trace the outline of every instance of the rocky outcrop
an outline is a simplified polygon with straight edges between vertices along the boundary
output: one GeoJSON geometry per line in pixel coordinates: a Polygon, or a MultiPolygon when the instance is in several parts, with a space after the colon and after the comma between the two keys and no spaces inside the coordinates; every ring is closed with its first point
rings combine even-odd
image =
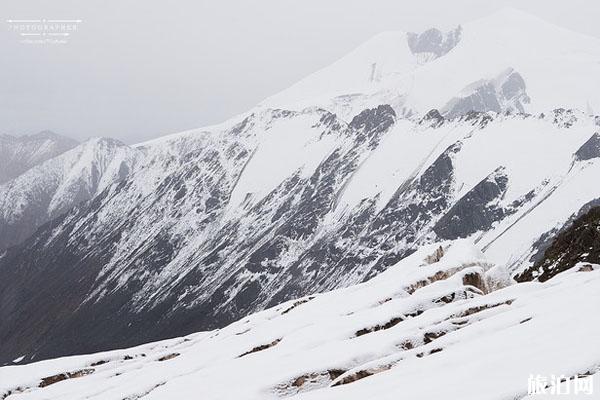
{"type": "Polygon", "coordinates": [[[589,140],[584,143],[577,151],[574,156],[577,161],[585,161],[597,158],[600,158],[600,133],[594,133],[589,140]]]}
{"type": "Polygon", "coordinates": [[[475,232],[489,230],[494,223],[502,219],[506,215],[506,210],[497,204],[501,199],[508,186],[508,177],[505,172],[504,168],[500,167],[486,178],[479,183],[452,206],[452,207],[436,224],[433,229],[441,239],[454,239],[467,237],[475,232]]]}
{"type": "Polygon", "coordinates": [[[493,79],[476,81],[464,89],[456,97],[452,99],[441,109],[441,113],[447,118],[451,119],[465,115],[471,112],[518,113],[525,113],[525,105],[529,103],[530,99],[526,92],[526,85],[522,76],[516,71],[511,68],[508,68],[493,79]]]}
{"type": "Polygon", "coordinates": [[[438,29],[434,28],[429,29],[421,33],[415,33],[411,32],[407,33],[407,42],[413,54],[425,56],[429,60],[441,57],[446,54],[451,50],[459,43],[461,38],[462,29],[460,26],[448,32],[443,32],[438,29]]]}
{"type": "Polygon", "coordinates": [[[572,224],[557,235],[549,247],[545,250],[542,258],[538,260],[535,264],[516,276],[515,279],[520,282],[535,280],[543,282],[548,280],[560,273],[579,265],[581,267],[585,269],[585,264],[600,264],[600,207],[594,207],[587,212],[576,219],[572,224]]]}

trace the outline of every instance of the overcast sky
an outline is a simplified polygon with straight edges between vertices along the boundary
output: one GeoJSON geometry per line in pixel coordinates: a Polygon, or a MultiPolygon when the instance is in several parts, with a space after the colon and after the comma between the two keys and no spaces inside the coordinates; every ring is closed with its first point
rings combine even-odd
{"type": "Polygon", "coordinates": [[[216,123],[247,110],[265,98],[289,86],[308,74],[333,62],[378,32],[389,30],[420,31],[433,26],[448,27],[484,16],[506,6],[516,7],[573,30],[600,37],[600,6],[598,0],[505,0],[499,1],[433,0],[238,0],[187,1],[75,0],[0,0],[0,11],[3,27],[0,32],[0,133],[27,134],[47,129],[79,139],[95,136],[109,136],[133,143],[166,134],[216,123]],[[65,44],[27,44],[7,19],[67,19],[82,20],[65,44]]]}

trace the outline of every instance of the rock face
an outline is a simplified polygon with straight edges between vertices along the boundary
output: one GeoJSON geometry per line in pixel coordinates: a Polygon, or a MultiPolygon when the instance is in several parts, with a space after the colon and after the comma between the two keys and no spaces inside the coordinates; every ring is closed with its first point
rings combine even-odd
{"type": "Polygon", "coordinates": [[[18,176],[33,167],[49,159],[53,158],[78,145],[78,142],[72,139],[61,136],[49,131],[44,131],[37,134],[17,137],[6,135],[0,135],[0,185],[18,176]]]}
{"type": "Polygon", "coordinates": [[[476,232],[489,230],[492,226],[494,222],[501,220],[505,215],[506,211],[497,205],[500,201],[508,186],[508,178],[504,170],[501,166],[495,172],[479,183],[470,191],[458,201],[454,205],[437,223],[435,227],[433,228],[440,238],[449,239],[465,238],[476,232]]]}
{"type": "Polygon", "coordinates": [[[410,50],[415,54],[424,55],[430,60],[443,56],[455,47],[460,42],[462,29],[459,25],[456,29],[445,33],[436,28],[432,28],[420,33],[409,32],[407,35],[407,39],[410,50]]]}
{"type": "Polygon", "coordinates": [[[551,244],[544,252],[544,256],[532,266],[516,276],[515,279],[520,282],[526,281],[537,280],[541,282],[547,281],[561,272],[571,269],[577,266],[585,269],[587,264],[600,264],[600,207],[593,207],[587,212],[579,217],[568,227],[558,234],[551,244]]]}
{"type": "Polygon", "coordinates": [[[459,95],[448,102],[441,111],[444,116],[451,119],[465,115],[470,112],[519,113],[525,113],[525,104],[529,103],[530,99],[526,92],[526,85],[524,80],[520,74],[511,68],[509,68],[491,80],[482,80],[474,83],[466,87],[459,95]]]}
{"type": "Polygon", "coordinates": [[[575,154],[575,159],[579,161],[585,161],[597,158],[600,158],[600,133],[595,133],[590,139],[579,148],[575,154]]]}

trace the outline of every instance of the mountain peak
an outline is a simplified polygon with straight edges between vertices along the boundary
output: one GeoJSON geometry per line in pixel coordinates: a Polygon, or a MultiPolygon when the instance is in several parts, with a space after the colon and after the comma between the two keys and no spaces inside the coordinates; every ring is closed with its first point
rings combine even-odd
{"type": "Polygon", "coordinates": [[[504,7],[491,14],[491,16],[495,16],[501,18],[519,19],[524,20],[522,19],[542,20],[542,19],[532,14],[526,12],[520,9],[512,7],[504,7]]]}
{"type": "Polygon", "coordinates": [[[0,135],[0,184],[8,181],[18,176],[33,167],[45,161],[55,157],[77,146],[79,142],[73,139],[59,135],[49,130],[45,130],[35,134],[18,136],[8,135],[0,135]]]}

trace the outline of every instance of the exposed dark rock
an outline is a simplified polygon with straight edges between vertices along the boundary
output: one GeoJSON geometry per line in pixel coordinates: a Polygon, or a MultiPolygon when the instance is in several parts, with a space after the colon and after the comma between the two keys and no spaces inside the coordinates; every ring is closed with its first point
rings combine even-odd
{"type": "Polygon", "coordinates": [[[333,386],[337,386],[342,385],[349,384],[376,374],[390,369],[392,365],[383,365],[376,368],[361,370],[358,371],[349,375],[334,383],[333,386]]]}
{"type": "Polygon", "coordinates": [[[439,237],[445,239],[453,239],[466,237],[476,232],[490,229],[493,223],[503,218],[507,211],[495,204],[503,197],[507,188],[508,178],[503,168],[500,168],[479,183],[459,200],[454,205],[435,225],[434,230],[439,237]]]}
{"type": "Polygon", "coordinates": [[[312,296],[306,299],[300,300],[299,300],[295,302],[288,308],[284,310],[281,314],[286,314],[300,305],[304,304],[313,299],[315,298],[312,296]]]}
{"type": "Polygon", "coordinates": [[[380,105],[376,108],[364,110],[353,118],[349,125],[350,128],[360,132],[358,139],[362,143],[369,142],[369,147],[373,148],[377,146],[381,134],[388,130],[395,122],[396,114],[391,106],[386,104],[387,105],[380,105]]]}
{"type": "Polygon", "coordinates": [[[38,386],[41,388],[54,384],[67,379],[77,378],[91,374],[95,371],[92,367],[87,369],[84,369],[72,372],[63,373],[43,378],[42,379],[38,386]]]}
{"type": "Polygon", "coordinates": [[[549,247],[545,250],[542,258],[538,260],[535,264],[516,276],[515,279],[519,282],[536,280],[544,282],[562,272],[572,268],[577,264],[582,263],[600,264],[600,207],[594,207],[576,219],[569,227],[565,229],[556,236],[549,247]]]}
{"type": "Polygon", "coordinates": [[[483,293],[487,292],[486,291],[486,286],[483,278],[480,273],[473,272],[469,272],[463,276],[463,284],[465,285],[472,286],[478,289],[483,293]]]}
{"type": "Polygon", "coordinates": [[[422,124],[426,124],[426,123],[430,126],[437,127],[441,126],[444,123],[445,119],[441,113],[436,109],[432,109],[423,117],[419,123],[422,124]]]}
{"type": "Polygon", "coordinates": [[[245,352],[238,356],[238,358],[240,358],[250,354],[268,349],[278,344],[281,340],[282,339],[277,339],[270,343],[254,347],[254,348],[246,352],[245,352]]]}
{"type": "Polygon", "coordinates": [[[485,83],[475,89],[473,93],[463,97],[455,99],[444,108],[444,115],[450,119],[464,115],[471,111],[484,112],[492,111],[498,113],[502,111],[500,103],[497,97],[496,90],[492,83],[485,83]]]}
{"type": "Polygon", "coordinates": [[[174,353],[173,353],[160,357],[157,361],[161,362],[164,361],[170,360],[179,356],[181,354],[176,352],[174,353]]]}
{"type": "Polygon", "coordinates": [[[486,310],[494,308],[499,306],[506,305],[511,305],[513,302],[513,300],[507,300],[507,301],[499,303],[491,304],[486,304],[479,306],[471,307],[453,316],[453,317],[458,318],[460,318],[472,315],[480,312],[486,310]]]}
{"type": "Polygon", "coordinates": [[[374,327],[364,328],[356,332],[355,335],[357,337],[370,333],[391,328],[392,327],[403,321],[405,319],[402,317],[397,317],[393,318],[384,324],[372,326],[374,327]]]}
{"type": "Polygon", "coordinates": [[[596,158],[600,158],[600,133],[595,133],[575,152],[575,159],[579,161],[584,161],[596,158]]]}
{"type": "Polygon", "coordinates": [[[570,109],[559,108],[552,110],[553,118],[553,123],[562,128],[569,128],[577,121],[577,117],[575,114],[574,110],[570,109]]]}
{"type": "Polygon", "coordinates": [[[433,58],[441,57],[446,54],[451,50],[459,43],[461,36],[462,29],[459,25],[457,28],[451,31],[444,33],[434,27],[419,34],[411,32],[407,33],[407,40],[409,47],[414,54],[424,53],[433,55],[433,58]]]}
{"type": "Polygon", "coordinates": [[[451,119],[466,115],[470,112],[517,113],[525,113],[524,105],[529,103],[530,99],[526,92],[526,85],[524,80],[519,73],[510,68],[500,73],[495,79],[477,81],[469,85],[458,95],[452,99],[443,107],[441,112],[446,118],[451,119]]]}

